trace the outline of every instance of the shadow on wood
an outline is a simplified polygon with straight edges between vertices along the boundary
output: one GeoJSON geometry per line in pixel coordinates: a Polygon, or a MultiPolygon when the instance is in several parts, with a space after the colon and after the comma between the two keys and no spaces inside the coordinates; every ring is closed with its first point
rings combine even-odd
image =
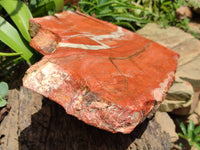
{"type": "Polygon", "coordinates": [[[153,119],[149,121],[147,120],[141,124],[130,134],[125,135],[120,133],[115,134],[102,130],[96,128],[88,125],[72,116],[66,114],[64,109],[59,105],[47,99],[43,99],[42,96],[27,89],[23,87],[19,91],[15,90],[9,90],[8,100],[9,104],[12,104],[12,108],[9,114],[3,121],[0,127],[0,134],[5,136],[2,140],[3,144],[0,145],[0,150],[8,149],[23,150],[33,150],[37,149],[42,150],[133,150],[137,149],[158,150],[169,150],[171,145],[169,134],[161,132],[160,125],[153,119]]]}
{"type": "Polygon", "coordinates": [[[107,132],[85,124],[74,117],[66,114],[65,110],[62,107],[55,103],[46,99],[45,99],[42,106],[41,110],[31,116],[31,125],[24,129],[20,134],[19,140],[20,142],[19,149],[23,150],[27,148],[30,149],[46,149],[50,150],[50,149],[54,150],[58,149],[59,150],[106,150],[126,150],[136,137],[140,138],[149,123],[146,121],[136,129],[136,131],[128,135],[124,135],[119,133],[115,134],[107,132]]]}

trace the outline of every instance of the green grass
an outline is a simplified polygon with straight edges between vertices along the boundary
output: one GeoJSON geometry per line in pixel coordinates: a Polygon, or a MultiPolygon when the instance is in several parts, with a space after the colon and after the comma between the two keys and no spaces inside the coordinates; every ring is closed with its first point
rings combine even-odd
{"type": "Polygon", "coordinates": [[[185,126],[181,121],[180,126],[180,127],[182,131],[182,133],[178,133],[179,136],[187,141],[190,146],[194,146],[199,150],[200,150],[200,126],[197,126],[196,129],[192,120],[191,119],[187,127],[185,127],[185,126]]]}
{"type": "Polygon", "coordinates": [[[117,25],[119,25],[134,31],[138,29],[143,27],[146,24],[150,22],[155,22],[165,27],[171,26],[175,26],[189,32],[193,33],[193,35],[195,35],[193,31],[189,28],[189,24],[190,20],[187,18],[180,20],[176,17],[176,10],[181,6],[192,6],[198,9],[199,5],[200,4],[189,1],[183,0],[127,0],[80,0],[78,4],[80,11],[84,13],[95,17],[99,19],[111,22],[117,25]]]}

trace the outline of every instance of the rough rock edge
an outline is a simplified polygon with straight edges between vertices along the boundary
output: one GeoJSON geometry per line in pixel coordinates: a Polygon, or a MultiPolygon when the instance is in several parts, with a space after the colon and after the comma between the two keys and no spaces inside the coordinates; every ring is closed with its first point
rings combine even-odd
{"type": "MultiPolygon", "coordinates": [[[[96,94],[91,92],[86,86],[85,89],[79,89],[75,92],[77,92],[76,97],[73,98],[74,100],[70,102],[68,106],[62,104],[58,101],[54,100],[55,101],[65,108],[67,113],[75,116],[79,119],[91,125],[96,126],[102,129],[108,130],[114,133],[121,132],[126,134],[131,132],[138,124],[142,122],[147,118],[152,117],[159,107],[162,101],[164,100],[169,87],[171,86],[174,79],[174,73],[173,71],[169,73],[167,78],[160,84],[160,88],[155,88],[157,89],[152,90],[152,95],[155,99],[154,105],[149,112],[139,112],[132,109],[131,106],[123,108],[122,106],[117,105],[113,103],[106,102],[105,100],[97,101],[100,98],[96,94]],[[88,101],[86,97],[89,95],[98,99],[93,99],[89,106],[88,101]],[[100,122],[95,118],[100,118],[101,122],[100,122]],[[119,119],[121,115],[125,118],[119,119]],[[102,111],[98,114],[97,116],[97,111],[102,111]],[[126,118],[122,115],[126,113],[126,118]],[[111,117],[113,122],[109,122],[111,117]],[[108,115],[109,119],[105,119],[108,115]],[[111,112],[114,110],[113,115],[111,112]],[[92,120],[91,115],[94,117],[92,120]],[[127,115],[126,112],[130,112],[127,115]],[[144,114],[148,114],[145,117],[144,114]],[[116,124],[111,126],[110,124],[116,124]],[[95,114],[92,115],[91,112],[95,114]],[[117,120],[121,120],[120,122],[117,120]],[[114,115],[119,114],[116,116],[114,115]],[[132,114],[132,116],[129,115],[132,114]]],[[[41,48],[36,41],[30,43],[38,47],[39,51],[47,53],[52,53],[58,46],[59,37],[55,34],[48,30],[42,29],[40,25],[31,21],[31,26],[30,30],[35,39],[39,40],[41,37],[39,36],[40,32],[44,32],[44,35],[51,36],[55,37],[55,41],[51,41],[52,44],[47,44],[45,48],[41,48]]],[[[24,77],[24,86],[33,90],[41,94],[47,93],[45,96],[51,99],[48,95],[52,90],[56,90],[64,81],[65,76],[69,80],[70,80],[68,75],[60,71],[63,69],[58,69],[57,73],[61,72],[60,76],[63,80],[61,82],[50,85],[46,84],[46,86],[38,84],[38,87],[32,88],[38,82],[33,82],[34,84],[30,86],[30,82],[26,85],[24,77]],[[46,89],[46,91],[40,91],[41,87],[42,88],[46,89]]],[[[35,70],[30,71],[28,70],[27,72],[29,75],[33,73],[34,74],[35,70]]],[[[34,75],[31,77],[34,81],[34,75]]],[[[177,60],[179,58],[173,58],[177,60]]],[[[53,74],[49,76],[55,76],[53,74]]],[[[59,66],[54,67],[58,68],[59,66]]]]}
{"type": "MultiPolygon", "coordinates": [[[[79,119],[91,125],[96,126],[99,128],[110,131],[114,133],[119,132],[126,134],[130,133],[138,124],[142,122],[147,118],[149,118],[155,113],[163,99],[165,98],[167,90],[172,83],[174,76],[174,72],[168,73],[168,78],[164,80],[164,82],[160,84],[160,88],[157,88],[151,91],[155,99],[154,107],[153,105],[149,112],[139,112],[135,110],[130,106],[124,107],[106,101],[101,99],[97,94],[92,92],[86,87],[81,88],[76,88],[76,93],[73,98],[70,98],[70,102],[62,103],[57,99],[53,100],[58,103],[65,108],[67,113],[75,116],[79,119]],[[147,113],[147,116],[143,115],[147,113]]],[[[35,70],[32,68],[27,71],[27,74],[24,79],[24,86],[33,90],[51,99],[54,98],[49,97],[49,93],[54,90],[58,90],[61,86],[67,82],[73,81],[72,77],[68,74],[62,71],[62,69],[58,66],[49,62],[43,62],[43,64],[35,68],[35,70]],[[54,77],[59,77],[60,81],[54,80],[54,77]],[[41,74],[36,79],[36,75],[41,74]],[[43,78],[42,82],[39,77],[43,78]],[[40,70],[37,69],[40,67],[40,70]]]]}

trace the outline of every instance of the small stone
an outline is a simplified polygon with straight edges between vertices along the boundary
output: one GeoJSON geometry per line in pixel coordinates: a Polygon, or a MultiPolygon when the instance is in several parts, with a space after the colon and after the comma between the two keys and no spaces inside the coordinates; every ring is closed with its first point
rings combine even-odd
{"type": "MultiPolygon", "coordinates": [[[[160,106],[159,110],[163,112],[173,112],[173,110],[180,108],[189,108],[192,103],[194,93],[192,85],[188,82],[180,79],[176,79],[176,80],[172,86],[169,90],[165,99],[160,106]]],[[[189,113],[190,109],[186,110],[188,111],[183,111],[183,114],[179,111],[178,114],[179,115],[185,115],[189,113]]]]}
{"type": "Polygon", "coordinates": [[[200,98],[197,106],[195,110],[195,112],[200,118],[200,98]]]}
{"type": "Polygon", "coordinates": [[[195,125],[199,125],[200,121],[200,116],[196,115],[198,114],[192,113],[188,118],[188,123],[190,119],[191,120],[192,120],[194,124],[195,125]]]}
{"type": "Polygon", "coordinates": [[[176,10],[176,17],[179,19],[184,19],[185,17],[190,18],[192,18],[192,12],[190,8],[186,6],[182,6],[176,10]]]}
{"type": "Polygon", "coordinates": [[[175,125],[173,121],[170,117],[166,112],[163,112],[157,111],[155,115],[155,120],[159,123],[161,127],[161,131],[163,132],[167,132],[170,136],[171,140],[171,142],[173,142],[177,141],[179,137],[178,136],[175,130],[176,129],[175,125]]]}
{"type": "Polygon", "coordinates": [[[169,88],[172,85],[179,55],[171,50],[132,32],[114,25],[77,12],[66,11],[52,16],[48,16],[41,18],[35,18],[30,20],[32,27],[35,25],[37,32],[31,41],[30,45],[44,55],[43,59],[29,68],[23,80],[24,86],[33,90],[47,97],[56,102],[65,108],[66,112],[74,116],[88,124],[114,133],[119,132],[126,134],[132,132],[135,127],[149,116],[149,114],[157,110],[159,106],[164,99],[169,88]]]}

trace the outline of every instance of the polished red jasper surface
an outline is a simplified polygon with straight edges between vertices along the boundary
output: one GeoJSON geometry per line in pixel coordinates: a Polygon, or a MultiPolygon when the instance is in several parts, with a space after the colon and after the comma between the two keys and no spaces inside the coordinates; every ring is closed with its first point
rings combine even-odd
{"type": "Polygon", "coordinates": [[[157,109],[160,104],[164,99],[166,94],[174,79],[174,75],[177,65],[178,54],[154,42],[132,32],[114,25],[85,15],[81,13],[66,11],[52,16],[48,16],[40,18],[35,18],[30,20],[31,28],[35,27],[35,33],[34,37],[31,41],[30,45],[45,56],[42,60],[30,67],[23,80],[24,86],[33,90],[45,96],[58,103],[65,108],[66,112],[74,116],[88,124],[114,133],[116,132],[129,133],[153,111],[157,109]]]}

